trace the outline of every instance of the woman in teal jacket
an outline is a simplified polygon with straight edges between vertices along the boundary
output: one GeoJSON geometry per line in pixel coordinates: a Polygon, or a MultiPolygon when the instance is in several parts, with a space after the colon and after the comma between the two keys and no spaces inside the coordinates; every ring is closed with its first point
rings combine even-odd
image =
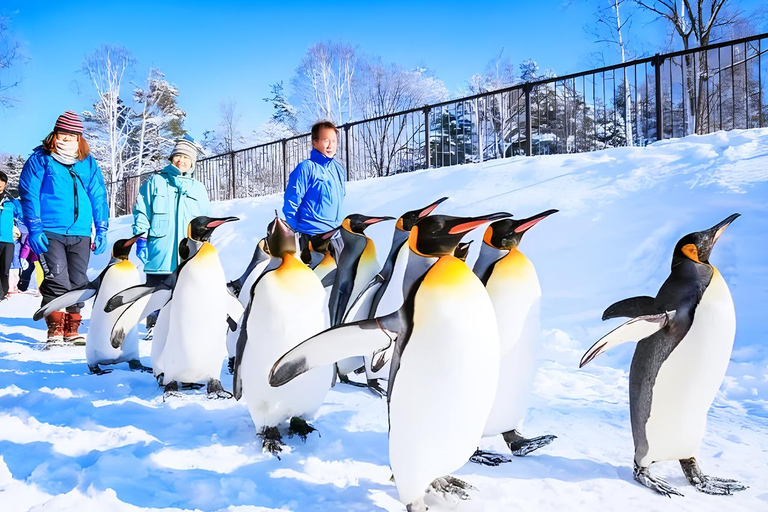
{"type": "MultiPolygon", "coordinates": [[[[148,284],[157,284],[178,267],[178,247],[181,240],[187,236],[187,229],[191,220],[200,215],[208,215],[210,204],[207,191],[202,183],[192,177],[199,149],[198,145],[189,137],[177,141],[169,159],[171,163],[157,173],[153,174],[141,187],[133,209],[134,221],[132,229],[134,235],[145,234],[147,238],[141,238],[136,242],[138,258],[143,262],[148,284]]],[[[148,328],[154,324],[154,316],[148,319],[148,328]]]]}
{"type": "MultiPolygon", "coordinates": [[[[103,175],[83,136],[83,125],[76,112],[68,111],[58,117],[53,130],[27,160],[20,176],[19,190],[24,219],[29,231],[29,242],[33,251],[39,256],[45,275],[40,291],[43,297],[42,306],[71,290],[85,286],[89,281],[86,272],[91,251],[98,255],[106,249],[109,212],[103,175]],[[95,238],[91,244],[91,233],[95,227],[95,238]]],[[[52,312],[46,319],[49,343],[84,344],[84,337],[77,332],[81,321],[80,309],[83,304],[76,304],[63,311],[52,312]]]]}

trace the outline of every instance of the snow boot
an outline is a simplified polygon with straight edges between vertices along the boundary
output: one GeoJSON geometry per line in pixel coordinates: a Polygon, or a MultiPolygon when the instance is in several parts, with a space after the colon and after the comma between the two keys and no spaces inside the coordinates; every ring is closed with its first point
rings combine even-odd
{"type": "Polygon", "coordinates": [[[66,313],[64,325],[64,342],[73,345],[85,345],[85,337],[78,332],[82,318],[80,313],[66,313]]]}
{"type": "Polygon", "coordinates": [[[51,313],[45,318],[48,329],[47,336],[47,343],[50,345],[60,345],[64,343],[65,313],[61,311],[56,311],[51,313]]]}

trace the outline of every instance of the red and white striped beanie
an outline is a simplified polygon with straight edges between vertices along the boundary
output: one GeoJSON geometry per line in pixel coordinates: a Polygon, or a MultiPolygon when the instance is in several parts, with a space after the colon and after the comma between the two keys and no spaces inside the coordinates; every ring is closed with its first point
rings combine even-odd
{"type": "Polygon", "coordinates": [[[73,111],[67,111],[59,116],[55,124],[54,131],[61,131],[81,135],[84,130],[83,125],[78,115],[73,111]]]}

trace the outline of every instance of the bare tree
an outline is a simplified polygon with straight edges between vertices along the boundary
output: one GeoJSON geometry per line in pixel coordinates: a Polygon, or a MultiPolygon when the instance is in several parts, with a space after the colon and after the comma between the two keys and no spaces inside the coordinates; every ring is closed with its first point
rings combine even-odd
{"type": "Polygon", "coordinates": [[[0,15],[0,106],[7,109],[13,107],[18,103],[17,99],[9,95],[7,91],[17,86],[21,80],[18,76],[9,76],[10,69],[22,63],[22,57],[20,51],[20,43],[11,36],[9,30],[9,18],[0,15]]]}
{"type": "MultiPolygon", "coordinates": [[[[123,176],[125,169],[123,158],[131,126],[127,108],[119,97],[123,79],[126,72],[136,62],[129,50],[120,46],[101,45],[94,53],[85,56],[82,66],[82,71],[93,85],[97,94],[97,101],[94,106],[94,113],[86,113],[86,118],[93,116],[93,120],[101,125],[107,136],[109,159],[108,167],[110,182],[117,183],[123,176]]],[[[110,189],[110,211],[114,212],[117,187],[113,185],[110,189]]]]}
{"type": "Polygon", "coordinates": [[[243,114],[239,111],[237,101],[231,98],[226,99],[219,102],[219,110],[220,118],[218,136],[218,142],[221,152],[231,152],[240,147],[245,143],[242,133],[239,126],[243,114]]]}
{"type": "Polygon", "coordinates": [[[310,47],[301,62],[291,83],[294,91],[301,100],[301,111],[305,120],[310,124],[320,118],[329,119],[341,125],[353,118],[353,94],[357,53],[356,48],[347,44],[328,41],[317,43],[310,47]]]}

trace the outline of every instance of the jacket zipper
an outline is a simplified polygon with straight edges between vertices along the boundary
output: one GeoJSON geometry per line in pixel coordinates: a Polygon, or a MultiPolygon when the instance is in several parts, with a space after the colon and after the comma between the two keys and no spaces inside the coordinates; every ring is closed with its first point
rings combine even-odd
{"type": "Polygon", "coordinates": [[[73,181],[74,208],[74,217],[73,222],[67,230],[65,234],[69,235],[69,231],[73,228],[77,221],[79,217],[79,200],[77,182],[79,178],[73,169],[73,165],[67,165],[66,167],[73,181]]]}

